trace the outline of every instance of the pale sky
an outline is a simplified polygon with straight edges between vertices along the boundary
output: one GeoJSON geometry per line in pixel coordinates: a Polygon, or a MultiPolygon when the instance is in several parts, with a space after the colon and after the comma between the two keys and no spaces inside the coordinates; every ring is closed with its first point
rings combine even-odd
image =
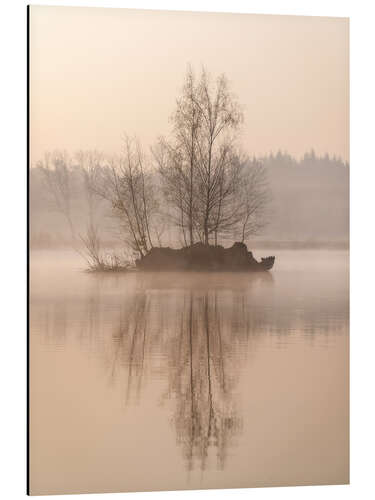
{"type": "Polygon", "coordinates": [[[349,161],[349,20],[342,18],[199,13],[93,8],[31,6],[30,12],[30,154],[32,163],[40,159],[46,150],[65,149],[72,153],[80,149],[95,149],[108,153],[119,153],[122,133],[137,135],[146,149],[161,135],[167,135],[170,130],[169,118],[174,108],[189,62],[198,73],[203,64],[214,77],[223,71],[230,80],[233,91],[243,106],[245,120],[241,137],[242,146],[250,154],[263,154],[280,149],[298,157],[313,147],[318,154],[335,154],[349,161]]]}

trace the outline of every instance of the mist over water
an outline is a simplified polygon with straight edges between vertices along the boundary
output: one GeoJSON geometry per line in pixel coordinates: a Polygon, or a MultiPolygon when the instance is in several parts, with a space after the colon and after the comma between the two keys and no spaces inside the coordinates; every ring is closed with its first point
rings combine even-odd
{"type": "Polygon", "coordinates": [[[296,251],[254,252],[256,259],[273,252],[277,259],[273,273],[149,273],[95,274],[83,272],[84,264],[73,252],[33,251],[30,256],[30,461],[31,493],[68,493],[304,484],[335,484],[348,482],[348,308],[349,304],[348,251],[296,251]]]}

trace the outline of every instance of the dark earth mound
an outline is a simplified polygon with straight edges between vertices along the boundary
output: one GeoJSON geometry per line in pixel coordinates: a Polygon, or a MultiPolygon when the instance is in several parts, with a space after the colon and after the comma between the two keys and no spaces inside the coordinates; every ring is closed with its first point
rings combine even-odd
{"type": "Polygon", "coordinates": [[[231,271],[266,271],[272,268],[275,257],[268,257],[263,259],[259,262],[255,260],[252,254],[244,243],[236,242],[229,248],[225,248],[221,246],[205,245],[201,243],[197,243],[190,247],[186,247],[179,249],[174,249],[167,247],[155,247],[151,249],[149,253],[142,258],[136,261],[137,268],[141,270],[159,271],[168,270],[231,271]]]}

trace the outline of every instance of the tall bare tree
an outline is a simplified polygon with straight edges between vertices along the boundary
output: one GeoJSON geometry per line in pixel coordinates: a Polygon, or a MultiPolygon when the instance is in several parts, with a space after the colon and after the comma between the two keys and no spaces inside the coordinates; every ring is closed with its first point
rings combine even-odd
{"type": "Polygon", "coordinates": [[[198,80],[189,66],[181,95],[177,102],[176,109],[172,117],[173,128],[171,140],[160,139],[157,147],[153,151],[165,188],[167,198],[174,208],[175,223],[180,227],[185,241],[192,245],[195,237],[206,244],[210,243],[209,238],[214,235],[217,244],[217,235],[236,221],[233,212],[230,215],[229,204],[235,193],[240,170],[240,163],[236,160],[235,145],[235,134],[242,121],[242,114],[239,105],[230,92],[227,79],[222,74],[214,84],[204,68],[198,80]]]}
{"type": "MultiPolygon", "coordinates": [[[[243,120],[242,113],[239,105],[230,92],[228,82],[224,74],[220,75],[214,84],[204,68],[203,70],[193,100],[201,115],[202,124],[197,143],[198,158],[197,165],[199,181],[199,210],[200,224],[203,229],[204,243],[208,245],[211,234],[219,231],[218,225],[222,216],[217,216],[226,197],[232,195],[231,190],[224,187],[224,179],[236,178],[237,165],[231,162],[233,147],[235,140],[235,134],[243,120]]],[[[228,186],[232,183],[230,179],[228,186]]]]}
{"type": "Polygon", "coordinates": [[[195,202],[195,188],[197,149],[201,123],[201,113],[195,102],[196,85],[195,76],[189,65],[186,77],[182,95],[177,101],[177,108],[173,117],[174,131],[177,141],[177,147],[182,152],[183,160],[182,164],[187,164],[183,170],[187,173],[185,182],[187,189],[187,208],[189,240],[191,246],[194,242],[194,224],[195,202]]]}
{"type": "Polygon", "coordinates": [[[197,151],[201,121],[201,113],[195,103],[197,90],[196,76],[189,65],[186,75],[181,95],[176,102],[176,109],[171,118],[173,126],[172,139],[168,141],[164,138],[160,138],[157,146],[152,150],[165,186],[165,195],[175,208],[174,220],[182,232],[185,245],[194,243],[194,233],[195,201],[196,191],[195,187],[197,171],[196,171],[197,151]]]}
{"type": "Polygon", "coordinates": [[[157,147],[153,150],[165,187],[167,198],[175,208],[175,221],[182,231],[186,245],[186,231],[188,232],[190,245],[194,244],[194,236],[205,243],[209,244],[209,238],[214,234],[216,243],[218,233],[235,221],[228,211],[229,201],[234,195],[239,174],[240,166],[235,153],[235,134],[242,121],[242,114],[238,104],[230,92],[226,77],[222,74],[214,84],[204,68],[198,80],[189,66],[181,95],[177,101],[176,112],[172,115],[173,131],[173,140],[160,139],[157,147]]]}

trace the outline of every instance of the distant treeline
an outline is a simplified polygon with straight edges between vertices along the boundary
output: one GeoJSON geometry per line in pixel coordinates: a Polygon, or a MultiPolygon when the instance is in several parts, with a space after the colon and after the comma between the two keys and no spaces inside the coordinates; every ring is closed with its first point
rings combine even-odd
{"type": "Polygon", "coordinates": [[[263,240],[305,242],[311,245],[316,244],[341,243],[347,246],[349,239],[349,164],[337,157],[328,155],[318,156],[313,151],[307,152],[299,161],[288,154],[279,152],[259,159],[266,169],[273,197],[272,206],[272,217],[269,224],[258,238],[263,240]]]}
{"type": "MultiPolygon", "coordinates": [[[[285,247],[297,245],[301,248],[325,246],[346,247],[349,240],[349,165],[340,159],[327,155],[320,157],[311,152],[306,153],[303,158],[299,160],[286,153],[279,152],[257,158],[263,163],[266,170],[272,196],[270,204],[271,219],[268,226],[258,235],[251,239],[249,244],[254,246],[285,247]]],[[[71,247],[71,233],[61,213],[57,212],[48,192],[41,169],[36,167],[30,169],[30,243],[32,248],[71,247]]],[[[72,211],[78,233],[83,232],[86,224],[86,213],[84,188],[79,181],[79,176],[72,173],[72,182],[74,189],[72,200],[72,211]]],[[[119,244],[115,225],[110,216],[110,205],[102,201],[97,208],[97,214],[103,234],[103,246],[114,246],[119,244]]],[[[174,246],[174,242],[179,243],[178,236],[168,224],[164,232],[165,245],[174,246]]]]}

